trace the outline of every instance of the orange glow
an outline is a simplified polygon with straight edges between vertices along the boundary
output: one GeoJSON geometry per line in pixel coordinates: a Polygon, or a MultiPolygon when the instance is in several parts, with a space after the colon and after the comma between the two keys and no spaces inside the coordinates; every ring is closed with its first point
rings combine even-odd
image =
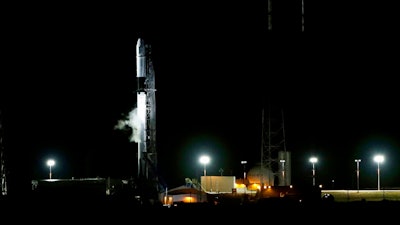
{"type": "Polygon", "coordinates": [[[262,187],[258,184],[254,183],[252,184],[247,187],[249,189],[247,190],[252,190],[252,191],[256,190],[260,190],[261,188],[262,187]]]}
{"type": "Polygon", "coordinates": [[[235,184],[235,187],[238,188],[246,188],[246,185],[244,184],[235,184]]]}
{"type": "Polygon", "coordinates": [[[184,197],[183,200],[184,203],[195,203],[196,201],[197,200],[193,197],[184,197]]]}
{"type": "Polygon", "coordinates": [[[164,196],[163,203],[165,205],[171,205],[173,202],[173,197],[171,196],[166,197],[168,196],[164,196]]]}

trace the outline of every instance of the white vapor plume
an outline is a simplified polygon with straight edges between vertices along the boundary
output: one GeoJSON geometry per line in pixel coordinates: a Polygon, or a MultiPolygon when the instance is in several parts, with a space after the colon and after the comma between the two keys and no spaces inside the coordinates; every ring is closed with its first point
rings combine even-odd
{"type": "Polygon", "coordinates": [[[132,132],[130,136],[130,141],[133,142],[139,143],[140,141],[140,122],[139,118],[137,114],[137,108],[134,108],[133,110],[129,112],[128,116],[123,119],[119,120],[117,124],[114,128],[116,129],[123,130],[128,129],[126,128],[131,128],[132,132]]]}

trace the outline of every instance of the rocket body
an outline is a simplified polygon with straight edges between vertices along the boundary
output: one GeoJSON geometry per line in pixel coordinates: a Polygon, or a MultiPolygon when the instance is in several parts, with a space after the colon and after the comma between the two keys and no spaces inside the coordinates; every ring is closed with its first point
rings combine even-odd
{"type": "Polygon", "coordinates": [[[145,90],[146,70],[146,50],[144,42],[142,39],[138,39],[136,49],[137,85],[137,111],[138,125],[137,125],[139,137],[138,146],[137,161],[138,164],[137,171],[139,177],[145,169],[144,167],[145,163],[143,160],[143,155],[146,150],[146,108],[146,94],[145,90]]]}
{"type": "Polygon", "coordinates": [[[139,177],[144,177],[149,180],[157,180],[156,169],[157,165],[156,142],[156,121],[155,117],[156,113],[155,104],[155,79],[152,61],[151,58],[151,47],[145,43],[143,39],[139,38],[136,47],[136,54],[137,98],[137,133],[139,136],[138,141],[138,149],[137,158],[138,166],[137,168],[139,177]]]}

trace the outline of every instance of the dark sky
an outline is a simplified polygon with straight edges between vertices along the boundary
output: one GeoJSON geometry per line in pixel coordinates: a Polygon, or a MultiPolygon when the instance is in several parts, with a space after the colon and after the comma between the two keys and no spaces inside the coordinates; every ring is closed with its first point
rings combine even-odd
{"type": "Polygon", "coordinates": [[[156,85],[157,145],[160,174],[170,186],[182,185],[185,177],[200,177],[203,167],[197,162],[201,153],[208,153],[212,158],[206,174],[218,175],[221,167],[226,175],[242,176],[241,160],[247,160],[249,168],[260,161],[262,126],[262,110],[270,107],[283,109],[287,150],[292,153],[292,182],[310,182],[311,166],[307,159],[312,155],[318,156],[317,173],[319,183],[329,186],[333,178],[339,188],[355,188],[355,158],[361,158],[361,187],[376,188],[376,163],[371,159],[375,153],[383,153],[387,159],[382,165],[382,187],[399,187],[400,110],[398,106],[398,45],[391,6],[375,5],[352,6],[316,5],[305,6],[305,33],[299,32],[298,4],[276,5],[274,32],[267,32],[266,2],[249,3],[209,4],[205,2],[177,4],[151,2],[133,5],[37,5],[10,6],[6,19],[5,65],[4,78],[1,82],[2,96],[3,143],[7,158],[8,175],[13,182],[28,186],[31,179],[48,178],[48,168],[44,161],[49,157],[55,157],[54,176],[61,178],[107,176],[124,178],[134,176],[136,144],[129,141],[129,132],[113,129],[117,122],[136,105],[136,71],[135,46],[138,38],[142,37],[152,46],[156,85]]]}

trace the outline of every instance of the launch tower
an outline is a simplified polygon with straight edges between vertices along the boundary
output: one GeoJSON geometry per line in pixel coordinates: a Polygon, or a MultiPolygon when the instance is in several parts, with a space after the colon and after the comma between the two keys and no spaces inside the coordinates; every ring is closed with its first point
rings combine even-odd
{"type": "Polygon", "coordinates": [[[1,179],[1,194],[2,196],[7,195],[7,185],[6,174],[5,159],[5,155],[3,143],[3,136],[2,117],[2,113],[0,109],[0,163],[1,169],[0,173],[1,179]]]}
{"type": "Polygon", "coordinates": [[[261,185],[276,186],[287,186],[291,184],[291,158],[290,153],[286,149],[285,139],[284,120],[283,111],[274,110],[270,107],[268,111],[266,116],[263,109],[262,113],[262,133],[261,156],[261,169],[266,168],[270,171],[269,176],[274,176],[272,177],[268,177],[267,181],[270,183],[264,183],[265,181],[260,180],[261,185]],[[267,119],[265,124],[265,119],[267,119]]]}
{"type": "Polygon", "coordinates": [[[300,33],[304,32],[304,0],[283,1],[271,0],[267,0],[266,9],[266,17],[267,25],[266,23],[268,33],[289,33],[291,32],[300,33]]]}

